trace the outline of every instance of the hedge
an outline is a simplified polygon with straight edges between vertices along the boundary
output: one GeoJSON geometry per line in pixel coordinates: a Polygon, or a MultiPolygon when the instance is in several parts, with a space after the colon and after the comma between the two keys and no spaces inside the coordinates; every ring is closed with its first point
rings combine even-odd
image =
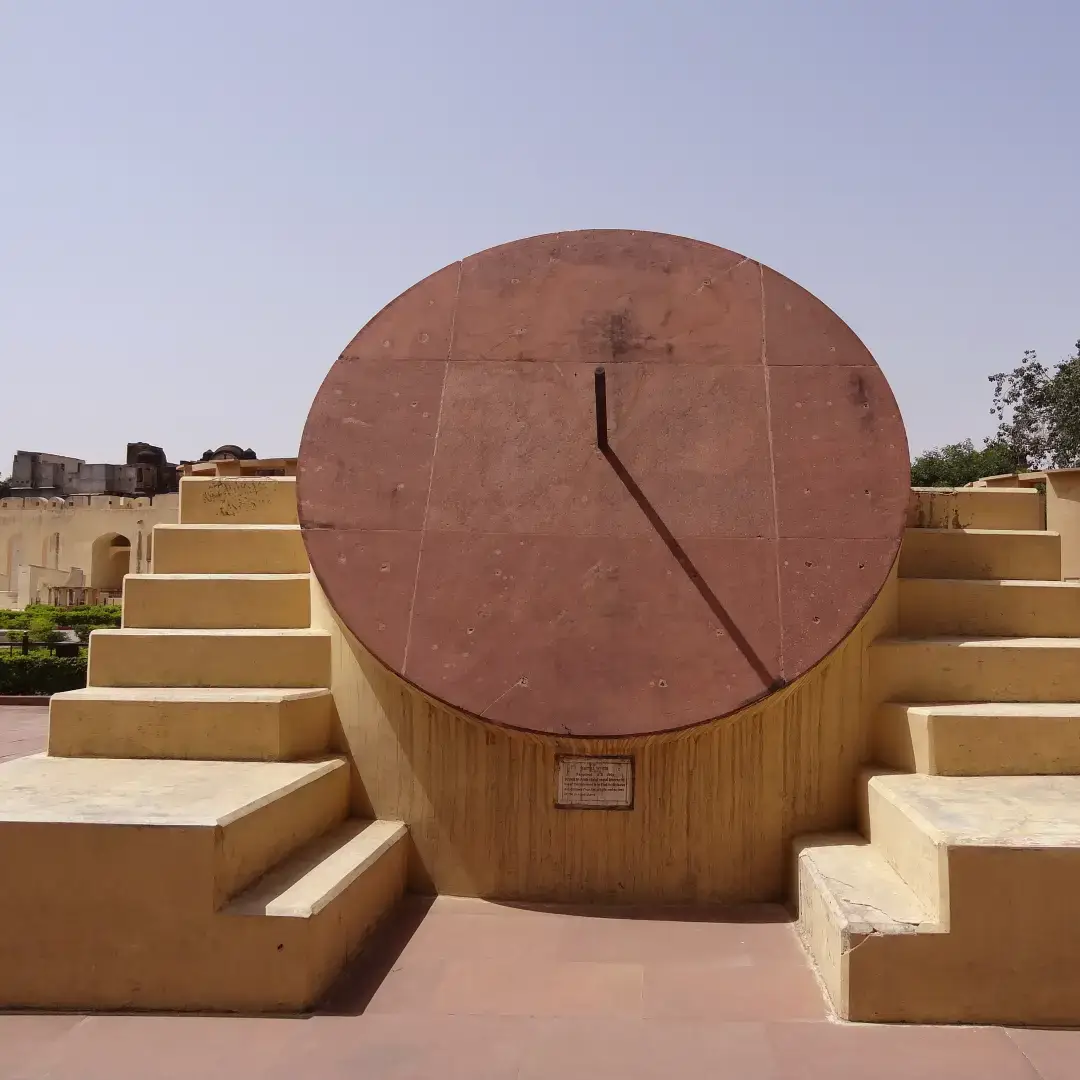
{"type": "Polygon", "coordinates": [[[75,658],[59,658],[46,651],[37,651],[25,654],[12,650],[0,650],[0,695],[44,695],[81,688],[86,685],[87,659],[85,655],[75,658]]]}
{"type": "Polygon", "coordinates": [[[0,630],[29,631],[32,641],[43,642],[52,642],[59,636],[56,632],[60,627],[73,629],[82,641],[86,641],[92,629],[120,627],[121,623],[121,607],[117,605],[102,605],[62,608],[48,605],[34,604],[22,611],[0,610],[0,630]]]}
{"type": "Polygon", "coordinates": [[[47,618],[55,627],[64,627],[81,630],[116,627],[121,626],[121,605],[98,605],[63,608],[46,605],[28,605],[25,611],[26,616],[47,618]]]}

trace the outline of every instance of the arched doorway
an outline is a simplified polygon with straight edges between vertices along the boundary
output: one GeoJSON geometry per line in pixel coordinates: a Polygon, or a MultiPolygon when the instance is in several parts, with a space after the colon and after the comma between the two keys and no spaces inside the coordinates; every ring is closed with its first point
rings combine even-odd
{"type": "Polygon", "coordinates": [[[124,576],[130,571],[131,543],[128,537],[115,533],[110,533],[95,539],[92,550],[91,587],[115,593],[121,592],[124,576]]]}

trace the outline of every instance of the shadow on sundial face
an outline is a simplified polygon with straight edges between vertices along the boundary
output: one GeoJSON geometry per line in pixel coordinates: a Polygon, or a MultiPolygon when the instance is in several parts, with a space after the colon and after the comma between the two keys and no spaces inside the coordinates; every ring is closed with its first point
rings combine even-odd
{"type": "Polygon", "coordinates": [[[783,686],[783,679],[764,663],[676,538],[666,526],[610,445],[604,445],[600,450],[647,519],[712,613],[761,680],[763,689],[774,690],[783,686]]]}
{"type": "Polygon", "coordinates": [[[340,617],[377,658],[427,693],[464,711],[511,726],[584,737],[665,731],[722,716],[803,673],[842,640],[874,600],[898,551],[908,492],[907,448],[895,402],[872,358],[839,319],[797,285],[734,253],[669,236],[600,232],[535,238],[474,256],[427,279],[381,313],[350,344],[319,392],[305,431],[298,474],[302,525],[314,569],[340,617]],[[595,370],[605,368],[609,447],[597,447],[595,370]]]}

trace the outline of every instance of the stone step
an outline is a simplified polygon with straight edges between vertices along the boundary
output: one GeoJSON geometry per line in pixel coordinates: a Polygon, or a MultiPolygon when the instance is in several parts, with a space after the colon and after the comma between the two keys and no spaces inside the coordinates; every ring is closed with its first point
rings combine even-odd
{"type": "Polygon", "coordinates": [[[929,704],[989,701],[1012,702],[1080,702],[1080,638],[1046,637],[999,638],[940,637],[879,639],[869,648],[869,659],[873,693],[877,701],[929,704]]]}
{"type": "Polygon", "coordinates": [[[1080,936],[1075,934],[1075,892],[1080,879],[1080,776],[953,777],[873,772],[864,776],[863,834],[869,833],[871,853],[852,840],[847,854],[821,856],[813,837],[800,844],[800,930],[813,953],[840,1015],[848,1019],[898,1022],[1075,1025],[1080,1021],[1080,936]]]}
{"type": "Polygon", "coordinates": [[[889,1019],[896,1011],[898,994],[893,981],[902,977],[910,991],[918,991],[918,955],[927,951],[924,942],[907,940],[917,935],[942,935],[943,927],[931,920],[916,896],[874,846],[856,833],[804,837],[795,843],[798,897],[797,931],[814,963],[836,1012],[842,1019],[868,1021],[889,1019]],[[889,978],[881,978],[882,969],[888,967],[889,978]]]}
{"type": "Polygon", "coordinates": [[[310,568],[299,525],[227,525],[177,524],[155,526],[153,537],[154,547],[154,572],[162,574],[305,574],[310,568]]]}
{"type": "Polygon", "coordinates": [[[275,868],[222,910],[225,941],[260,932],[267,941],[262,950],[264,966],[259,979],[233,991],[231,1006],[280,1011],[306,1008],[315,1003],[404,891],[406,871],[406,827],[402,822],[349,820],[275,868]],[[228,933],[235,926],[241,933],[228,933]]]}
{"type": "Polygon", "coordinates": [[[1013,531],[910,528],[905,531],[899,562],[899,577],[911,578],[1061,580],[1061,555],[1059,534],[1043,531],[1013,531]]]}
{"type": "Polygon", "coordinates": [[[1040,530],[1045,528],[1045,498],[1032,488],[999,489],[985,488],[914,488],[908,519],[908,527],[937,529],[1040,530]]]}
{"type": "Polygon", "coordinates": [[[1080,582],[1046,581],[909,578],[899,581],[899,630],[906,636],[962,635],[1067,637],[1080,635],[1080,582]]]}
{"type": "MultiPolygon", "coordinates": [[[[0,763],[0,837],[9,842],[19,826],[48,825],[71,829],[37,830],[45,843],[61,832],[93,834],[101,852],[141,851],[157,865],[170,856],[182,862],[193,876],[190,887],[161,913],[187,904],[215,911],[290,854],[344,819],[348,811],[349,779],[347,764],[336,756],[310,762],[225,762],[70,758],[35,755],[0,763]]],[[[52,856],[44,849],[1,864],[12,871],[35,858],[47,862],[52,856]]]]}
{"type": "Polygon", "coordinates": [[[239,477],[185,476],[180,482],[179,519],[182,524],[235,524],[294,525],[298,522],[295,477],[239,477]]]}
{"type": "Polygon", "coordinates": [[[330,685],[330,635],[313,629],[273,630],[216,630],[124,628],[92,631],[90,638],[88,665],[88,685],[98,687],[123,686],[129,687],[324,688],[330,685]]]}
{"type": "MultiPolygon", "coordinates": [[[[292,973],[311,961],[274,919],[236,919],[221,913],[274,868],[346,820],[349,794],[348,768],[340,759],[301,763],[154,761],[57,758],[40,756],[0,763],[0,863],[5,869],[0,903],[0,1006],[58,1009],[248,1009],[303,1006],[289,997],[311,981],[292,973]]],[[[330,903],[322,932],[334,935],[355,916],[330,903]]]]}
{"type": "Polygon", "coordinates": [[[330,746],[334,702],[328,689],[171,687],[165,688],[89,687],[53,695],[50,703],[49,753],[55,756],[80,757],[290,761],[325,754],[330,746]]]}
{"type": "Polygon", "coordinates": [[[275,629],[310,627],[310,576],[306,574],[156,574],[128,575],[124,578],[123,623],[124,627],[213,629],[232,628],[275,629]]]}
{"type": "Polygon", "coordinates": [[[1018,851],[1071,851],[1080,875],[1080,776],[938,776],[870,770],[864,775],[863,831],[919,899],[931,919],[947,925],[969,917],[979,920],[986,897],[979,894],[980,856],[994,849],[1018,851]],[[958,858],[952,849],[966,849],[958,858]]]}
{"type": "Polygon", "coordinates": [[[1018,703],[996,702],[937,705],[884,704],[877,713],[874,736],[876,762],[894,768],[936,775],[971,776],[1080,774],[1080,703],[1018,703]]]}

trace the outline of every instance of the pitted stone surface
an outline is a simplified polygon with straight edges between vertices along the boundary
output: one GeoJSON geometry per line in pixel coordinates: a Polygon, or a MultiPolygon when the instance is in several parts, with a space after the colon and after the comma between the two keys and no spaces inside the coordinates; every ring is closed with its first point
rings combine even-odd
{"type": "Polygon", "coordinates": [[[302,444],[297,479],[301,526],[313,568],[339,616],[375,657],[425,693],[465,712],[511,727],[576,736],[623,736],[677,729],[729,714],[806,672],[845,638],[879,593],[898,551],[910,493],[904,426],[885,378],[857,336],[820,301],[778,273],[736,253],[684,238],[641,232],[589,231],[536,237],[492,249],[446,267],[403,294],[364,326],[331,369],[310,412],[302,444]],[[593,374],[598,365],[606,370],[610,452],[597,448],[593,374]]]}

